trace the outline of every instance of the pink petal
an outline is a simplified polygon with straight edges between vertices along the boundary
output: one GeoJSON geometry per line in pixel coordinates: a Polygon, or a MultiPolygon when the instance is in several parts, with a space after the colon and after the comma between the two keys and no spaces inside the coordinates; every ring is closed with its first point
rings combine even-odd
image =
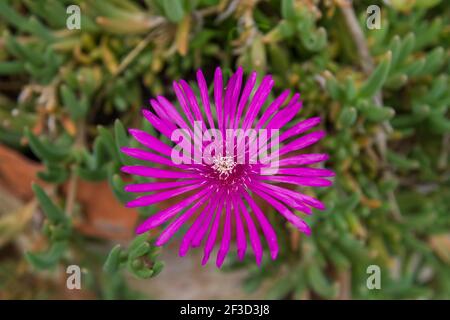
{"type": "Polygon", "coordinates": [[[305,177],[331,177],[336,176],[334,172],[330,170],[321,168],[311,168],[305,167],[303,168],[282,168],[278,169],[278,174],[283,174],[300,176],[305,177]]]}
{"type": "Polygon", "coordinates": [[[187,117],[189,123],[192,124],[190,127],[194,124],[194,118],[189,107],[187,103],[187,101],[183,93],[179,84],[175,81],[173,83],[173,88],[179,102],[184,113],[187,117]]]}
{"type": "Polygon", "coordinates": [[[256,82],[257,74],[256,72],[252,72],[250,76],[248,77],[242,94],[238,105],[238,108],[233,128],[237,128],[241,119],[242,114],[245,107],[256,82]]]}
{"type": "Polygon", "coordinates": [[[229,128],[234,128],[235,118],[236,118],[237,106],[241,89],[242,82],[243,78],[243,68],[239,66],[236,72],[236,79],[232,94],[231,101],[231,108],[230,115],[229,120],[230,118],[230,123],[229,128]]]}
{"type": "Polygon", "coordinates": [[[305,203],[310,206],[320,210],[324,210],[325,209],[325,205],[323,203],[316,199],[312,197],[292,190],[277,186],[265,183],[260,183],[270,189],[271,189],[275,192],[280,193],[284,193],[299,201],[301,201],[305,203]]]}
{"type": "Polygon", "coordinates": [[[225,223],[224,227],[224,231],[222,239],[221,245],[218,252],[216,262],[217,267],[221,267],[226,256],[229,250],[231,237],[231,202],[232,201],[228,200],[225,205],[226,209],[225,223]]]}
{"type": "Polygon", "coordinates": [[[270,196],[260,190],[256,189],[252,190],[270,204],[281,214],[291,223],[299,230],[309,236],[311,232],[309,227],[301,218],[297,216],[282,204],[274,199],[270,196]]]}
{"type": "Polygon", "coordinates": [[[315,143],[321,139],[325,136],[325,132],[323,131],[317,131],[312,133],[311,133],[297,139],[286,145],[281,147],[279,151],[279,156],[283,155],[287,153],[305,148],[315,143]]]}
{"type": "Polygon", "coordinates": [[[278,254],[279,248],[278,249],[277,237],[275,232],[270,223],[257,204],[247,192],[243,193],[245,199],[246,199],[253,211],[260,224],[262,230],[266,238],[271,254],[272,259],[275,260],[278,254]]]}
{"type": "Polygon", "coordinates": [[[190,180],[184,180],[172,182],[152,182],[133,184],[126,185],[124,189],[127,192],[150,192],[158,190],[165,189],[173,188],[186,185],[194,184],[198,184],[202,181],[198,179],[192,179],[190,180]]]}
{"type": "Polygon", "coordinates": [[[128,129],[129,133],[140,143],[144,146],[148,148],[168,156],[170,157],[172,152],[172,148],[169,146],[163,143],[158,139],[147,133],[141,130],[135,129],[128,129]]]}
{"type": "Polygon", "coordinates": [[[250,127],[257,116],[261,107],[264,103],[270,93],[271,89],[274,84],[274,82],[271,76],[267,74],[263,79],[252,100],[246,114],[244,118],[244,123],[243,128],[244,130],[250,127]]]}
{"type": "Polygon", "coordinates": [[[211,108],[209,100],[208,90],[205,79],[201,70],[197,70],[197,80],[200,93],[202,101],[208,121],[211,130],[215,128],[214,123],[213,116],[212,118],[211,108]]]}
{"type": "MultiPolygon", "coordinates": [[[[290,93],[290,90],[285,90],[271,103],[258,122],[256,126],[257,130],[264,126],[264,125],[267,121],[281,106],[283,104],[290,93]]],[[[294,99],[295,95],[294,97],[290,100],[294,99]]]]}
{"type": "Polygon", "coordinates": [[[304,132],[312,128],[318,124],[320,123],[321,119],[320,117],[313,117],[300,122],[295,125],[291,128],[287,130],[283,133],[280,136],[279,140],[280,142],[284,141],[289,138],[295,136],[304,132]]]}
{"type": "Polygon", "coordinates": [[[236,224],[236,240],[237,252],[238,258],[242,261],[245,256],[246,249],[247,245],[246,237],[244,227],[239,210],[239,205],[237,200],[235,196],[232,197],[234,213],[236,224]]]}
{"type": "Polygon", "coordinates": [[[204,249],[204,253],[202,261],[202,265],[205,265],[208,261],[212,250],[215,244],[216,239],[221,217],[223,206],[223,202],[220,202],[217,209],[209,235],[208,235],[204,249]]]}
{"type": "Polygon", "coordinates": [[[255,255],[257,265],[259,266],[261,264],[263,253],[261,242],[259,237],[258,232],[248,211],[241,198],[239,196],[237,199],[239,206],[240,211],[243,213],[245,221],[246,221],[249,232],[250,240],[253,251],[255,255]]]}
{"type": "Polygon", "coordinates": [[[203,124],[204,122],[203,117],[198,104],[197,99],[192,89],[186,81],[180,79],[180,83],[187,99],[191,110],[193,110],[195,118],[198,121],[202,121],[203,124]]]}
{"type": "Polygon", "coordinates": [[[180,128],[187,129],[188,129],[191,133],[190,128],[174,106],[163,96],[157,96],[157,99],[159,103],[165,110],[169,117],[173,119],[174,121],[180,128]]]}
{"type": "Polygon", "coordinates": [[[332,181],[326,179],[320,178],[307,178],[288,176],[261,176],[261,180],[267,180],[271,181],[287,183],[292,184],[305,186],[316,187],[327,187],[331,185],[332,185],[332,181]]]}
{"type": "Polygon", "coordinates": [[[161,246],[165,244],[181,227],[195,212],[199,207],[207,201],[209,201],[209,198],[205,196],[198,201],[189,209],[184,213],[182,214],[174,221],[168,226],[166,228],[160,235],[156,241],[155,244],[157,246],[161,246]]]}
{"type": "Polygon", "coordinates": [[[138,227],[136,231],[137,235],[145,232],[162,224],[173,217],[186,207],[193,203],[195,201],[204,196],[209,194],[212,190],[210,188],[206,188],[199,192],[189,197],[170,207],[166,209],[162,210],[148,218],[142,223],[138,227]]]}
{"type": "Polygon", "coordinates": [[[221,70],[218,66],[215,71],[214,78],[214,97],[216,109],[216,115],[219,129],[223,132],[223,114],[222,101],[223,87],[222,72],[221,70]]]}
{"type": "Polygon", "coordinates": [[[147,167],[142,165],[131,165],[129,166],[125,166],[121,167],[121,171],[130,174],[137,175],[145,177],[160,178],[198,178],[199,175],[196,173],[191,173],[187,172],[163,170],[163,169],[147,167]]]}
{"type": "Polygon", "coordinates": [[[125,154],[136,159],[137,159],[150,162],[157,163],[169,166],[173,166],[182,168],[184,166],[177,165],[173,163],[171,159],[166,158],[149,152],[147,151],[136,148],[124,147],[123,146],[120,150],[125,154]]]}
{"type": "MultiPolygon", "coordinates": [[[[199,229],[208,217],[212,215],[212,214],[216,208],[218,202],[221,197],[220,193],[217,197],[213,197],[204,210],[200,214],[196,219],[184,236],[181,243],[179,251],[179,256],[184,256],[187,252],[194,238],[194,237],[198,237],[201,232],[199,232],[199,229]]],[[[203,238],[205,232],[206,234],[207,226],[204,233],[199,236],[201,236],[200,243],[203,238]]],[[[209,221],[207,225],[209,227],[209,221]]]]}
{"type": "Polygon", "coordinates": [[[170,139],[173,131],[177,129],[174,125],[162,120],[155,115],[150,111],[145,109],[141,111],[143,115],[152,125],[155,128],[165,136],[170,139]]]}
{"type": "Polygon", "coordinates": [[[278,192],[280,193],[273,193],[273,191],[269,189],[261,183],[256,183],[256,182],[252,184],[252,191],[254,187],[264,192],[270,193],[272,196],[278,199],[283,202],[287,205],[295,209],[303,212],[309,215],[310,214],[312,213],[311,209],[305,205],[301,202],[296,200],[288,195],[284,193],[278,192]]]}
{"type": "Polygon", "coordinates": [[[278,166],[279,165],[280,167],[287,166],[295,165],[297,166],[311,164],[325,161],[329,159],[329,156],[326,154],[303,154],[291,157],[279,160],[278,166]]]}
{"type": "Polygon", "coordinates": [[[148,206],[168,199],[196,189],[201,187],[201,183],[179,188],[148,195],[142,196],[130,201],[125,206],[131,208],[136,207],[148,206]]]}

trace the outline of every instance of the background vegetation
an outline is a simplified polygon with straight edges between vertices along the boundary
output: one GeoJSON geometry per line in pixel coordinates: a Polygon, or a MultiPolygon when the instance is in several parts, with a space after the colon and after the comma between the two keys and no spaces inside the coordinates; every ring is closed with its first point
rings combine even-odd
{"type": "Polygon", "coordinates": [[[99,1],[33,0],[12,1],[0,0],[0,299],[25,298],[68,297],[61,292],[65,284],[65,266],[72,264],[83,266],[83,298],[140,298],[128,285],[128,274],[139,278],[149,286],[164,266],[151,242],[152,235],[140,236],[129,243],[136,219],[152,214],[157,208],[149,207],[137,213],[122,208],[109,194],[124,202],[130,196],[121,191],[124,182],[118,170],[121,164],[133,161],[118,153],[118,147],[133,144],[124,127],[142,127],[152,131],[141,119],[140,110],[154,95],[163,94],[172,100],[171,80],[183,78],[194,82],[196,69],[202,68],[210,81],[216,66],[222,66],[227,77],[240,64],[247,72],[272,73],[275,79],[275,95],[286,88],[301,92],[304,106],[299,117],[321,116],[328,136],[318,149],[330,153],[331,159],[326,165],[337,172],[334,187],[323,190],[305,190],[327,203],[327,210],[307,218],[313,229],[312,237],[304,237],[288,226],[272,212],[268,212],[281,240],[281,254],[275,262],[265,259],[258,269],[251,257],[243,263],[229,261],[224,270],[244,269],[246,277],[242,282],[243,292],[251,292],[261,287],[266,298],[314,299],[409,298],[450,298],[450,199],[449,176],[450,123],[448,107],[450,102],[449,80],[450,6],[448,1],[428,0],[351,1],[325,0],[260,0],[119,0],[99,1]],[[367,266],[377,264],[382,269],[382,290],[367,290],[367,266]],[[366,8],[374,3],[381,7],[381,29],[369,30],[366,26],[366,8]],[[81,30],[68,30],[66,7],[74,3],[81,7],[81,30]]]}

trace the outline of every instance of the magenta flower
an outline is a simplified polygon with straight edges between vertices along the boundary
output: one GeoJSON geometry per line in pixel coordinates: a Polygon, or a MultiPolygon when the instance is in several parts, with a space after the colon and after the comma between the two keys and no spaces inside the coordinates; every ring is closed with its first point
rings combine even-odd
{"type": "Polygon", "coordinates": [[[291,122],[302,107],[299,94],[294,94],[289,100],[290,90],[284,91],[264,109],[264,105],[274,84],[273,78],[269,74],[263,78],[260,85],[254,90],[257,76],[254,71],[243,85],[243,68],[238,68],[224,89],[221,69],[217,67],[214,77],[214,100],[210,101],[207,84],[201,71],[196,72],[200,103],[194,91],[186,81],[174,82],[173,87],[181,108],[181,112],[163,96],[149,100],[154,111],[143,110],[143,115],[160,133],[177,144],[174,148],[142,130],[130,129],[130,134],[147,150],[125,147],[121,149],[124,154],[159,166],[134,165],[121,167],[123,172],[144,177],[167,180],[126,185],[126,192],[147,193],[126,204],[130,207],[149,206],[177,196],[184,196],[181,201],[155,214],[139,225],[136,232],[140,234],[172,220],[154,243],[158,246],[165,244],[187,221],[193,221],[182,240],[179,253],[183,257],[190,247],[198,247],[205,240],[202,264],[207,262],[218,238],[221,237],[216,263],[220,267],[229,251],[232,233],[235,237],[238,257],[243,260],[247,247],[247,231],[257,264],[261,263],[263,252],[259,231],[265,236],[272,260],[276,258],[279,250],[275,231],[255,199],[263,200],[303,233],[310,235],[310,228],[294,211],[311,214],[313,208],[322,210],[326,207],[317,199],[289,188],[289,185],[297,186],[324,187],[332,184],[325,177],[335,176],[331,170],[304,166],[328,160],[328,155],[319,153],[297,154],[299,150],[314,144],[324,136],[324,131],[305,132],[317,125],[321,119],[317,117],[298,122],[279,134],[279,130],[291,122]]]}

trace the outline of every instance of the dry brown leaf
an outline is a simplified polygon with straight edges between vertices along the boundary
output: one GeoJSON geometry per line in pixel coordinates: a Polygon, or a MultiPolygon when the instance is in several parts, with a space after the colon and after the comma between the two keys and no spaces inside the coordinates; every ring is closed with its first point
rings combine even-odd
{"type": "Polygon", "coordinates": [[[25,227],[30,220],[37,206],[37,203],[34,199],[27,204],[12,212],[7,214],[0,217],[0,247],[1,247],[12,239],[25,228],[25,227]]]}
{"type": "Polygon", "coordinates": [[[438,235],[434,235],[429,238],[428,242],[433,250],[442,260],[448,264],[450,264],[450,234],[440,234],[438,235]]]}

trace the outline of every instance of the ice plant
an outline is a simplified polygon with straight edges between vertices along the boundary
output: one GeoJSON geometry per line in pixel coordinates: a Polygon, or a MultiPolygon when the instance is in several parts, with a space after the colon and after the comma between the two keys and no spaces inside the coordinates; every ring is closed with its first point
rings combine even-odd
{"type": "Polygon", "coordinates": [[[137,227],[138,235],[170,221],[155,243],[159,246],[165,244],[186,222],[193,221],[182,240],[179,254],[184,257],[190,247],[197,247],[205,240],[202,264],[206,264],[218,238],[222,234],[216,261],[217,267],[221,266],[229,250],[233,233],[236,238],[237,255],[240,259],[244,258],[247,246],[246,229],[258,266],[261,262],[263,251],[259,229],[265,237],[272,259],[276,259],[278,252],[277,236],[267,217],[267,210],[261,208],[256,199],[267,203],[300,231],[308,235],[311,229],[295,211],[311,214],[313,208],[322,210],[325,206],[318,200],[295,190],[292,186],[325,187],[332,183],[324,177],[334,176],[332,171],[322,168],[313,168],[305,166],[327,160],[328,155],[320,153],[309,153],[299,154],[299,150],[314,144],[324,136],[323,130],[304,133],[321,122],[319,117],[303,120],[284,129],[295,117],[302,106],[298,92],[289,99],[290,91],[286,90],[270,103],[266,103],[274,83],[270,74],[263,77],[259,86],[255,87],[257,76],[255,72],[251,73],[244,85],[242,68],[238,68],[224,88],[221,69],[217,67],[214,77],[213,100],[210,99],[206,82],[201,69],[196,73],[199,99],[186,81],[173,82],[173,87],[182,111],[162,96],[150,100],[153,111],[143,109],[143,116],[163,135],[177,143],[181,140],[187,141],[189,152],[185,162],[173,161],[180,150],[141,130],[129,129],[130,134],[147,149],[123,147],[122,152],[134,158],[148,162],[149,166],[139,165],[123,166],[122,172],[160,180],[127,185],[126,192],[147,193],[127,203],[128,207],[149,206],[177,196],[181,197],[180,201],[158,212],[137,227]],[[253,135],[231,137],[232,148],[224,148],[229,141],[228,130],[247,133],[254,129],[268,134],[262,139],[253,135]],[[249,150],[256,144],[259,158],[256,162],[249,150]],[[222,137],[212,139],[211,132],[215,132],[222,137]],[[210,138],[210,143],[204,141],[205,132],[210,138]],[[270,146],[272,153],[264,153],[270,146]]]}

